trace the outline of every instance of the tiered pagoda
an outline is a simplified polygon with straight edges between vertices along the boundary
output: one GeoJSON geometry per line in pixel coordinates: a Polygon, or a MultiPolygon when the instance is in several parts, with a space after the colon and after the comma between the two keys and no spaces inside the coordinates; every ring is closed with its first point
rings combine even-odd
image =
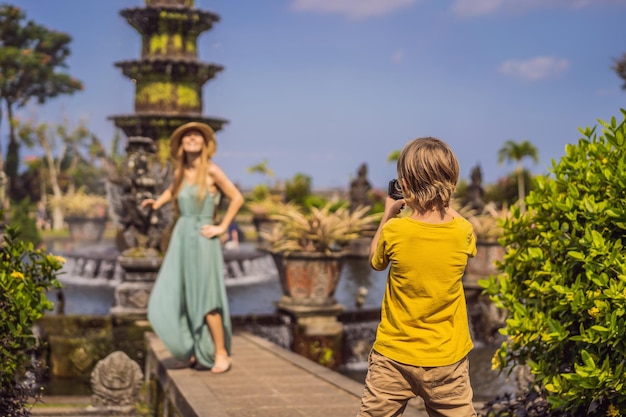
{"type": "Polygon", "coordinates": [[[212,28],[212,24],[219,21],[219,15],[194,8],[194,0],[145,0],[145,7],[123,9],[120,13],[142,36],[142,46],[141,59],[114,63],[136,85],[134,114],[110,116],[116,126],[124,131],[127,137],[149,137],[156,143],[161,155],[168,151],[167,140],[174,129],[187,122],[196,121],[208,124],[218,132],[227,121],[223,119],[203,116],[202,86],[224,68],[219,65],[198,61],[197,40],[200,34],[212,28]]]}

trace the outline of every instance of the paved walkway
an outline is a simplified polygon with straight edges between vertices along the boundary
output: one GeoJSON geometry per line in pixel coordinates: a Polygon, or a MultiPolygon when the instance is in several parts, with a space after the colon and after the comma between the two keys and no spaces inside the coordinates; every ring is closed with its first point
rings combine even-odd
{"type": "MultiPolygon", "coordinates": [[[[355,417],[359,408],[363,385],[339,373],[317,364],[297,354],[247,332],[235,332],[232,342],[232,355],[233,367],[229,372],[217,375],[207,371],[198,371],[187,368],[179,369],[162,343],[153,333],[146,334],[148,353],[146,371],[159,379],[166,392],[166,410],[172,405],[186,417],[355,417]]],[[[97,417],[104,415],[84,405],[89,403],[89,397],[69,398],[51,397],[43,401],[58,404],[51,408],[35,408],[33,416],[64,417],[97,417]],[[68,403],[66,408],[59,404],[64,402],[68,403]],[[78,401],[83,404],[71,404],[78,401]]],[[[409,402],[404,417],[428,417],[420,399],[409,402]]]]}
{"type": "MultiPolygon", "coordinates": [[[[190,369],[171,369],[171,358],[159,339],[153,335],[146,337],[150,347],[163,366],[159,373],[165,371],[169,380],[185,398],[175,398],[178,407],[192,412],[184,417],[227,417],[231,416],[246,417],[354,417],[357,413],[363,388],[362,384],[265,340],[245,332],[234,334],[232,354],[233,367],[228,373],[216,375],[206,371],[197,371],[190,369]]],[[[417,402],[410,406],[403,415],[407,417],[427,417],[417,402]]]]}

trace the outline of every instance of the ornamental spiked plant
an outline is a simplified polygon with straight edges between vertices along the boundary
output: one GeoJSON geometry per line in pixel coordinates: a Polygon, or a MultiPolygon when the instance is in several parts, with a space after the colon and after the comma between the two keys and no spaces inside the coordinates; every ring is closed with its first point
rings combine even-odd
{"type": "Polygon", "coordinates": [[[280,252],[315,252],[329,254],[340,251],[352,240],[356,239],[371,231],[373,227],[380,218],[381,214],[369,214],[369,207],[365,206],[360,207],[351,212],[345,205],[335,209],[330,202],[319,208],[311,206],[310,211],[304,211],[301,206],[292,203],[282,204],[276,213],[269,217],[277,223],[270,232],[261,232],[262,236],[269,245],[271,251],[280,252]]]}

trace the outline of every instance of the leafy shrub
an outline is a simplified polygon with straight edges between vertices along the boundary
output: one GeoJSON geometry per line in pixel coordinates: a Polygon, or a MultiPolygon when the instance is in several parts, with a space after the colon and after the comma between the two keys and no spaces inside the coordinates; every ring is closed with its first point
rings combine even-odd
{"type": "Polygon", "coordinates": [[[301,173],[297,173],[290,179],[285,182],[285,201],[292,202],[301,205],[305,203],[306,198],[311,195],[311,177],[301,173]]]}
{"type": "Polygon", "coordinates": [[[252,201],[259,201],[268,198],[271,192],[270,187],[266,184],[259,184],[255,186],[254,187],[249,196],[252,201]]]}
{"type": "Polygon", "coordinates": [[[29,199],[29,197],[18,202],[13,203],[11,214],[11,224],[17,228],[20,239],[30,242],[36,247],[42,242],[42,237],[37,228],[36,221],[32,214],[34,208],[29,199]]]}
{"type": "Polygon", "coordinates": [[[613,117],[610,123],[598,121],[603,127],[601,135],[596,135],[596,128],[579,129],[584,138],[566,147],[565,154],[558,163],[554,161],[551,170],[554,176],[536,178],[536,187],[525,200],[529,211],[524,215],[515,207],[511,216],[503,222],[504,232],[500,241],[506,248],[504,259],[498,266],[501,274],[480,282],[496,305],[507,310],[508,319],[502,332],[508,337],[493,357],[494,367],[502,369],[515,365],[527,365],[534,377],[533,388],[545,396],[556,415],[618,417],[626,408],[626,252],[624,246],[626,233],[626,118],[619,125],[613,117]]]}
{"type": "Polygon", "coordinates": [[[47,300],[46,293],[49,289],[61,286],[56,277],[62,266],[63,259],[33,248],[33,244],[19,238],[17,229],[9,224],[6,229],[4,241],[0,247],[0,416],[25,416],[29,414],[25,407],[29,397],[38,397],[35,377],[40,374],[40,365],[31,361],[31,354],[38,341],[31,330],[35,321],[42,317],[44,310],[52,310],[52,303],[47,300]]]}
{"type": "Polygon", "coordinates": [[[308,210],[309,210],[314,207],[317,208],[321,208],[328,204],[328,200],[322,196],[318,195],[313,195],[313,194],[306,197],[303,203],[303,206],[308,210]]]}

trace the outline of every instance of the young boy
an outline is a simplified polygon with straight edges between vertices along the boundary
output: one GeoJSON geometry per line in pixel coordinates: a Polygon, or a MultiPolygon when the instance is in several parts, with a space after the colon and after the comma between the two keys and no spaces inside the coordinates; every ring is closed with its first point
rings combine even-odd
{"type": "Polygon", "coordinates": [[[458,161],[449,146],[439,139],[428,137],[413,140],[404,147],[397,162],[398,180],[402,190],[402,200],[386,199],[384,214],[370,247],[370,265],[376,270],[383,270],[390,266],[377,334],[369,359],[368,371],[358,417],[402,416],[409,400],[416,396],[422,397],[429,417],[461,417],[476,416],[472,403],[473,392],[470,384],[468,354],[473,347],[470,335],[462,278],[468,258],[476,254],[475,237],[471,224],[448,206],[458,181],[459,169],[458,161]],[[406,203],[413,213],[408,217],[395,218],[406,203]]]}

